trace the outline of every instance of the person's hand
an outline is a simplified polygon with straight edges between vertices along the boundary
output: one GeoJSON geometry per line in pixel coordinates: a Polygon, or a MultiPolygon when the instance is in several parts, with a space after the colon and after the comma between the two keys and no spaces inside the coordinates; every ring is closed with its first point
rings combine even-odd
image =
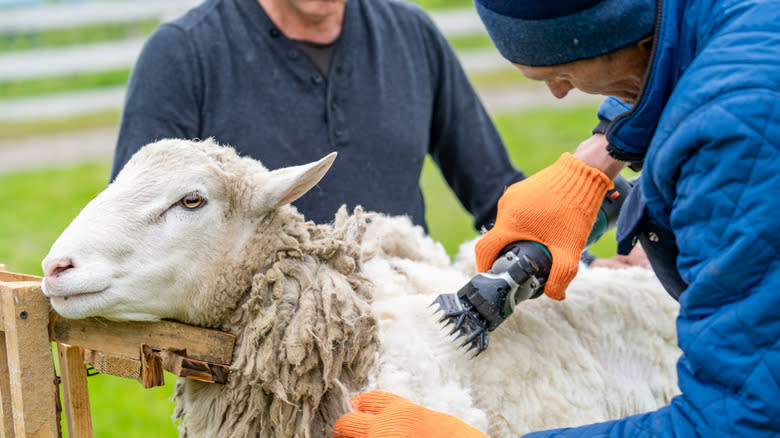
{"type": "Polygon", "coordinates": [[[642,247],[637,244],[628,255],[616,255],[610,258],[596,259],[588,266],[593,267],[604,267],[614,269],[621,269],[636,266],[642,267],[648,269],[652,269],[648,258],[642,247]]]}
{"type": "Polygon", "coordinates": [[[570,154],[565,153],[552,165],[521,181],[510,186],[499,200],[497,216],[494,227],[480,238],[475,247],[477,267],[480,272],[485,272],[490,268],[502,249],[513,242],[522,241],[533,241],[544,245],[552,254],[552,268],[543,292],[552,298],[560,300],[565,298],[565,289],[577,273],[580,257],[596,218],[599,207],[607,191],[613,187],[611,179],[601,171],[587,164],[570,154]]]}
{"type": "Polygon", "coordinates": [[[333,438],[399,438],[403,437],[414,438],[488,438],[483,433],[453,416],[428,409],[413,403],[403,397],[390,393],[376,390],[368,393],[359,394],[352,398],[353,412],[342,416],[335,424],[333,430],[333,438]]]}

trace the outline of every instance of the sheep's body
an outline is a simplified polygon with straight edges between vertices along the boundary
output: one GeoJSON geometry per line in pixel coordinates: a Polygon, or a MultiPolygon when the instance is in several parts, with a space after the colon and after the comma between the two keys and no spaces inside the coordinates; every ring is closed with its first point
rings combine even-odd
{"type": "Polygon", "coordinates": [[[604,268],[582,269],[567,291],[567,299],[559,303],[544,297],[519,304],[514,314],[492,333],[489,348],[475,359],[470,359],[432,320],[429,304],[439,293],[454,293],[471,277],[474,264],[472,247],[461,248],[459,257],[466,253],[465,272],[449,267],[443,248],[436,254],[430,240],[400,218],[383,218],[375,222],[386,248],[398,247],[388,242],[398,238],[412,248],[426,248],[416,253],[401,252],[400,256],[385,253],[364,263],[363,273],[375,280],[373,311],[377,314],[381,349],[374,387],[392,391],[431,408],[450,413],[489,433],[491,437],[514,437],[531,430],[585,424],[652,410],[664,405],[678,392],[674,365],[679,355],[674,327],[677,305],[662,289],[650,271],[640,268],[609,270],[604,268]],[[426,261],[418,261],[421,254],[427,254],[426,261]]]}
{"type": "Polygon", "coordinates": [[[473,361],[442,331],[428,306],[439,293],[454,293],[473,274],[473,262],[460,260],[460,269],[451,266],[444,250],[405,219],[341,210],[332,224],[314,225],[286,204],[318,181],[329,164],[322,161],[308,168],[269,174],[260,164],[212,144],[168,140],[145,148],[130,162],[112,186],[88,205],[53,247],[44,264],[44,289],[57,312],[69,317],[104,316],[116,319],[173,318],[234,333],[238,337],[228,385],[214,385],[180,378],[175,395],[182,437],[329,436],[334,421],[349,410],[349,396],[374,387],[394,392],[433,409],[448,412],[495,436],[515,436],[534,429],[574,425],[614,418],[658,408],[677,393],[674,364],[679,355],[674,332],[675,305],[648,271],[638,268],[616,271],[583,268],[560,303],[544,297],[524,303],[492,335],[489,349],[473,361]],[[184,195],[203,192],[208,202],[192,210],[174,202],[184,195]],[[190,265],[180,265],[176,243],[190,251],[190,265]],[[128,242],[116,242],[116,230],[122,230],[128,242]],[[149,289],[169,296],[142,296],[149,289]],[[157,198],[165,198],[156,208],[147,207],[157,198]],[[170,182],[170,172],[178,172],[177,184],[170,182]],[[157,267],[144,267],[151,255],[157,267]]]}

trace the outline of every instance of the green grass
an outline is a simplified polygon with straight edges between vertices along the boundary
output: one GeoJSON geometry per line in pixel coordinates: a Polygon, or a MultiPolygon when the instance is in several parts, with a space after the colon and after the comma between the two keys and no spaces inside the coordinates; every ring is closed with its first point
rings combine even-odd
{"type": "Polygon", "coordinates": [[[412,0],[412,2],[418,4],[427,10],[447,9],[451,9],[468,8],[473,7],[473,4],[471,0],[412,0]]]}
{"type": "Polygon", "coordinates": [[[0,82],[0,95],[5,99],[39,96],[68,91],[79,91],[111,86],[124,86],[129,76],[130,68],[117,70],[65,76],[30,79],[0,82]]]}
{"type": "Polygon", "coordinates": [[[0,122],[0,140],[7,140],[27,137],[61,133],[63,132],[102,127],[114,127],[118,126],[121,116],[120,110],[102,112],[68,117],[60,119],[5,122],[0,122]]]}
{"type": "Polygon", "coordinates": [[[33,32],[5,33],[0,34],[0,54],[10,52],[44,48],[54,48],[124,39],[134,37],[144,37],[148,35],[161,23],[157,20],[147,20],[126,24],[107,23],[103,24],[97,24],[66,29],[59,29],[33,32]]]}
{"type": "Polygon", "coordinates": [[[51,244],[77,214],[84,205],[105,187],[108,177],[109,170],[106,163],[80,165],[73,168],[29,172],[6,175],[0,175],[0,203],[3,213],[0,217],[0,260],[8,266],[9,270],[37,275],[41,274],[40,262],[51,244]]]}
{"type": "MultiPolygon", "coordinates": [[[[83,206],[105,187],[111,163],[100,162],[59,169],[32,171],[0,175],[0,263],[7,263],[9,270],[41,275],[40,262],[51,244],[83,206]]],[[[176,433],[171,418],[173,404],[168,400],[173,390],[173,378],[167,374],[165,387],[143,390],[138,382],[107,376],[89,377],[93,424],[96,437],[175,437],[176,433]]],[[[533,173],[551,163],[564,151],[572,151],[591,129],[594,121],[594,108],[584,108],[561,112],[541,112],[498,115],[495,120],[507,144],[512,161],[528,173],[533,173]]],[[[427,217],[433,237],[443,243],[448,252],[454,253],[459,243],[476,235],[471,225],[471,219],[445,185],[435,166],[429,161],[425,166],[421,182],[428,207],[427,217]]],[[[595,246],[595,252],[603,256],[614,255],[614,243],[603,240],[595,246]]]]}
{"type": "Polygon", "coordinates": [[[95,438],[111,437],[134,438],[173,438],[178,436],[172,416],[175,405],[171,400],[177,377],[165,371],[165,385],[145,390],[138,381],[110,376],[99,375],[88,378],[94,433],[95,438]]]}
{"type": "Polygon", "coordinates": [[[494,47],[489,37],[485,32],[480,34],[461,36],[457,36],[448,38],[449,42],[455,50],[486,48],[492,48],[494,47]]]}
{"type": "Polygon", "coordinates": [[[511,87],[515,88],[530,87],[537,87],[544,86],[542,83],[529,79],[523,75],[520,71],[515,69],[507,62],[507,67],[498,69],[493,71],[479,72],[470,73],[469,78],[473,86],[478,89],[484,91],[495,89],[505,89],[511,87]]]}

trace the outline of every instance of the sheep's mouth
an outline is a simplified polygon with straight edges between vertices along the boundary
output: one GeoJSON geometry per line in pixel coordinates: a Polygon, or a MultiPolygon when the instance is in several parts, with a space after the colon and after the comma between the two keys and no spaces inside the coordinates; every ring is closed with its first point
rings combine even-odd
{"type": "Polygon", "coordinates": [[[52,304],[59,305],[66,305],[74,302],[89,296],[94,296],[104,292],[109,288],[105,288],[97,291],[84,292],[80,292],[75,294],[63,295],[54,295],[50,296],[50,300],[52,304]]]}

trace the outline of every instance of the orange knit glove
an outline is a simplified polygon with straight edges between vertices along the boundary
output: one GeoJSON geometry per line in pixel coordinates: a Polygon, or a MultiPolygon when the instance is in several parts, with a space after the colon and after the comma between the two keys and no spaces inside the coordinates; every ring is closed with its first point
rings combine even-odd
{"type": "Polygon", "coordinates": [[[496,223],[477,243],[475,249],[478,270],[483,273],[490,268],[501,250],[509,244],[519,241],[533,241],[544,245],[551,252],[553,264],[544,291],[549,297],[558,300],[565,299],[565,289],[577,273],[580,256],[585,246],[604,196],[615,184],[601,171],[586,164],[568,153],[564,153],[554,164],[521,181],[509,186],[499,200],[496,223]]]}
{"type": "Polygon", "coordinates": [[[367,393],[359,394],[352,398],[353,412],[342,416],[334,425],[333,434],[334,438],[486,438],[488,436],[453,416],[428,409],[413,403],[404,398],[394,394],[377,390],[367,393]]]}

